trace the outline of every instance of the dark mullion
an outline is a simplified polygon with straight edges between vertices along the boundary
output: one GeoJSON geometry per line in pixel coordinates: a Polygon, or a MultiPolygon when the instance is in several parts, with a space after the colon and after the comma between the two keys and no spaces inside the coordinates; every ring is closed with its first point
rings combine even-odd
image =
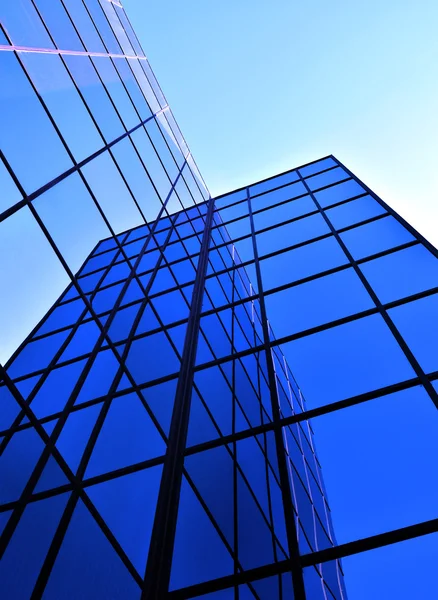
{"type": "MultiPolygon", "coordinates": [[[[77,167],[77,163],[74,157],[50,113],[43,99],[32,80],[30,74],[28,73],[25,64],[17,54],[19,62],[48,116],[73,162],[77,167]]],[[[60,55],[60,59],[72,83],[97,130],[102,139],[105,143],[105,138],[87,103],[69,70],[62,55],[60,55]]],[[[105,90],[110,101],[126,133],[127,129],[123,120],[117,108],[94,63],[90,58],[91,63],[102,86],[105,90]]],[[[142,210],[139,205],[118,164],[112,155],[111,151],[109,151],[118,171],[122,178],[131,196],[145,223],[147,222],[142,210]]],[[[50,32],[33,0],[30,0],[40,18],[46,31],[54,46],[57,47],[55,41],[50,32]]],[[[81,177],[90,193],[92,193],[80,170],[79,171],[81,177]]],[[[85,49],[85,45],[79,33],[75,28],[78,38],[85,49]]],[[[65,12],[74,26],[68,11],[65,12]]],[[[141,122],[141,117],[135,107],[138,117],[141,122]]],[[[118,78],[120,78],[118,73],[116,69],[118,78]]],[[[110,226],[110,230],[115,236],[110,226]]]]}
{"type": "MultiPolygon", "coordinates": [[[[21,187],[17,185],[18,180],[0,149],[0,154],[9,173],[22,194],[23,199],[4,211],[0,215],[0,222],[12,215],[44,193],[71,175],[79,171],[84,166],[119,142],[128,137],[137,130],[144,126],[147,122],[154,119],[158,112],[139,123],[115,139],[107,143],[101,148],[92,154],[68,169],[44,185],[28,195],[21,187]]],[[[162,109],[160,112],[166,109],[162,109]]]]}
{"type": "MultiPolygon", "coordinates": [[[[301,556],[301,566],[305,568],[345,557],[354,554],[371,550],[438,532],[438,519],[432,520],[380,534],[317,552],[301,556]]],[[[239,585],[288,572],[290,568],[290,563],[287,559],[283,561],[245,571],[235,576],[231,575],[171,592],[168,596],[169,600],[185,600],[228,588],[234,585],[239,585]]]]}
{"type": "Polygon", "coordinates": [[[197,344],[200,326],[200,316],[208,258],[211,226],[214,202],[210,200],[206,218],[196,279],[184,345],[183,355],[176,393],[170,429],[168,448],[161,481],[145,576],[145,585],[142,598],[162,600],[168,592],[171,570],[171,566],[184,464],[184,454],[187,436],[197,344]]]}
{"type": "MultiPolygon", "coordinates": [[[[233,475],[233,507],[234,545],[234,576],[239,572],[239,559],[238,510],[238,482],[237,459],[237,444],[235,438],[232,443],[233,475]]],[[[232,380],[231,384],[232,398],[232,434],[235,435],[236,431],[236,363],[234,359],[232,362],[232,380]]],[[[235,313],[234,304],[236,291],[235,284],[235,276],[236,270],[234,269],[231,274],[232,283],[231,300],[231,342],[234,353],[235,331],[235,313]]],[[[239,590],[236,585],[234,591],[234,596],[235,600],[239,600],[239,590]]],[[[234,261],[234,246],[233,248],[233,263],[234,261]]]]}
{"type": "Polygon", "coordinates": [[[438,394],[432,385],[406,342],[403,338],[376,294],[361,270],[342,239],[331,223],[324,210],[319,203],[308,187],[305,181],[303,180],[304,185],[309,189],[309,192],[321,212],[321,214],[341,247],[371,298],[375,304],[377,310],[382,317],[395,339],[410,365],[420,380],[422,384],[428,393],[434,405],[438,408],[438,394]]]}
{"type": "MultiPolygon", "coordinates": [[[[364,258],[357,260],[357,264],[361,264],[394,253],[420,244],[419,240],[413,240],[406,243],[374,254],[364,258]]],[[[279,255],[325,239],[331,238],[333,235],[329,233],[314,239],[291,246],[283,248],[265,255],[259,259],[262,262],[268,259],[279,255]]],[[[246,267],[254,264],[254,260],[253,259],[242,262],[241,266],[246,267]]],[[[224,269],[226,270],[216,272],[220,275],[231,270],[232,269],[224,269]]]]}
{"type": "MultiPolygon", "coordinates": [[[[121,365],[119,372],[119,378],[121,378],[123,370],[125,370],[132,384],[133,380],[124,366],[122,360],[117,352],[114,348],[111,340],[107,335],[108,328],[111,323],[111,317],[103,327],[84,293],[79,289],[80,295],[91,313],[102,332],[94,351],[94,358],[104,338],[106,340],[114,355],[121,365]]],[[[29,203],[29,207],[33,215],[41,227],[49,242],[73,282],[75,282],[75,278],[57,247],[54,243],[44,224],[35,210],[33,206],[29,203]]],[[[40,474],[44,468],[48,458],[47,446],[35,469],[33,475],[23,493],[29,494],[38,480],[40,474]]],[[[74,402],[75,396],[74,393],[70,398],[65,407],[63,412],[64,418],[61,424],[61,418],[58,422],[52,435],[59,435],[63,423],[68,415],[68,407],[74,402]]],[[[82,384],[95,358],[88,363],[75,387],[76,393],[82,384]]],[[[40,572],[40,585],[42,585],[43,579],[46,583],[50,572],[50,568],[46,568],[44,575],[40,572]]],[[[19,514],[16,520],[10,520],[10,526],[8,530],[11,529],[10,536],[18,522],[19,514]]],[[[131,271],[131,275],[126,282],[126,290],[132,277],[133,271],[131,271]]],[[[153,236],[153,229],[149,235],[153,236]]],[[[118,302],[120,302],[122,295],[120,295],[118,302]]],[[[144,248],[148,245],[146,241],[144,248]]],[[[112,386],[116,386],[115,381],[112,386]]],[[[140,260],[140,254],[137,260],[140,260]]]]}
{"type": "MultiPolygon", "coordinates": [[[[289,481],[282,433],[281,429],[275,429],[274,433],[282,497],[290,560],[288,561],[292,575],[294,591],[296,600],[305,600],[306,596],[302,571],[299,562],[298,538],[296,528],[292,498],[289,481]]],[[[258,288],[260,296],[259,304],[262,324],[268,376],[268,381],[270,390],[273,421],[278,423],[281,418],[276,385],[274,365],[271,351],[266,308],[264,300],[262,280],[255,234],[255,229],[249,192],[247,187],[247,196],[254,254],[258,288]]]]}
{"type": "MultiPolygon", "coordinates": [[[[119,357],[118,353],[112,350],[121,365],[115,378],[111,386],[108,396],[102,404],[100,412],[81,459],[77,472],[77,478],[82,479],[87,465],[99,433],[113,398],[113,394],[122,376],[125,371],[132,384],[134,380],[124,365],[126,356],[119,357]]],[[[48,581],[55,560],[65,534],[65,530],[61,530],[61,526],[67,528],[70,521],[71,515],[66,521],[62,518],[55,535],[50,549],[39,575],[35,588],[33,597],[38,598],[43,592],[48,581]]],[[[75,395],[73,394],[68,401],[63,412],[63,419],[60,418],[51,436],[52,442],[58,436],[65,421],[68,417],[70,405],[75,401],[75,395]]],[[[131,564],[124,555],[119,555],[122,560],[130,571],[134,577],[139,578],[131,564]]],[[[149,408],[143,401],[141,394],[139,397],[161,434],[163,435],[162,430],[149,408]]],[[[101,338],[107,335],[108,329],[112,321],[110,317],[102,330],[101,338]]],[[[128,277],[125,288],[127,288],[132,277],[128,277]]],[[[92,513],[99,523],[100,519],[98,514],[92,513]]],[[[122,292],[119,297],[118,303],[122,297],[122,292]]],[[[143,249],[148,245],[146,241],[143,249]]],[[[114,317],[116,308],[114,310],[112,317],[114,317]]],[[[151,285],[153,277],[148,284],[151,285]]],[[[64,514],[68,512],[66,507],[64,514]]],[[[138,260],[142,257],[140,253],[138,260]]],[[[150,235],[154,235],[152,230],[150,235]]],[[[78,389],[78,383],[75,389],[78,389]]],[[[169,230],[169,238],[171,230],[169,230]]]]}

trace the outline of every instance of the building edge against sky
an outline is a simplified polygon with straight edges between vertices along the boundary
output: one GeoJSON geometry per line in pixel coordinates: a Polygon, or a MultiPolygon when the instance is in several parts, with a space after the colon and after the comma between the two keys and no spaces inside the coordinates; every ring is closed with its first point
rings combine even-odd
{"type": "MultiPolygon", "coordinates": [[[[0,466],[7,481],[1,511],[3,567],[6,577],[20,563],[15,591],[23,597],[36,585],[35,596],[58,597],[68,581],[73,598],[85,593],[82,579],[73,568],[82,549],[82,527],[103,560],[94,572],[97,593],[136,597],[146,561],[144,542],[152,534],[150,573],[172,549],[159,547],[164,522],[173,522],[177,542],[187,553],[188,543],[211,582],[244,564],[245,574],[188,591],[216,600],[218,586],[235,585],[239,597],[289,597],[290,580],[277,574],[293,570],[296,597],[303,596],[301,564],[308,596],[336,594],[337,558],[428,533],[416,540],[435,548],[434,454],[437,363],[435,359],[437,270],[436,251],[347,171],[333,162],[322,173],[312,173],[312,164],[216,199],[217,213],[190,215],[189,235],[180,240],[178,224],[158,232],[149,239],[189,258],[168,258],[188,268],[165,267],[176,282],[170,310],[190,312],[172,325],[165,301],[170,279],[146,269],[141,282],[122,290],[129,300],[120,310],[99,314],[93,305],[110,306],[138,254],[123,257],[95,297],[78,299],[94,316],[73,333],[75,319],[45,340],[57,340],[47,351],[65,362],[70,378],[61,378],[66,397],[59,396],[59,368],[27,378],[10,370],[18,385],[2,386],[5,425],[0,466]],[[159,489],[163,459],[146,457],[141,468],[129,466],[144,451],[161,453],[172,413],[153,412],[153,386],[144,381],[129,393],[122,378],[111,392],[96,397],[92,366],[109,375],[123,356],[137,367],[123,339],[111,340],[127,328],[137,302],[146,311],[145,289],[154,307],[135,346],[143,357],[148,338],[157,357],[171,355],[152,369],[184,363],[175,393],[182,413],[171,424],[189,419],[187,436],[190,441],[190,398],[203,434],[218,438],[193,442],[220,474],[230,474],[233,503],[224,514],[214,503],[215,481],[201,492],[193,481],[207,477],[196,463],[197,452],[177,445],[170,454],[183,481],[186,520],[178,519],[169,501],[178,490],[163,468],[157,525],[147,524],[140,540],[132,532],[142,520],[119,521],[127,513],[145,515],[144,507],[134,506],[132,489],[159,489]],[[133,455],[103,451],[111,465],[80,448],[105,448],[105,435],[121,440],[110,428],[133,427],[133,414],[155,440],[147,448],[132,446],[133,455]],[[327,506],[312,440],[310,416],[313,420],[332,507],[339,547],[331,548],[332,533],[320,529],[327,506]],[[231,421],[202,396],[202,373],[217,377],[230,398],[231,421]],[[271,542],[244,547],[242,505],[260,522],[257,533],[267,532],[271,542]],[[198,237],[206,219],[213,238],[223,236],[225,258],[223,278],[207,251],[206,236],[198,237]],[[192,269],[207,273],[207,293],[216,297],[232,272],[231,299],[203,306],[201,277],[186,281],[192,269]],[[192,516],[206,524],[208,539],[177,529],[192,516]],[[38,394],[45,411],[56,401],[62,414],[32,416],[38,394]],[[282,356],[286,357],[308,401],[305,414],[300,410],[300,393],[282,356]],[[231,332],[232,352],[219,357],[222,330],[231,332]],[[258,452],[266,477],[266,490],[251,469],[258,452]],[[219,573],[201,562],[207,539],[219,573]],[[286,538],[278,520],[278,489],[286,516],[286,538]],[[197,364],[195,314],[199,321],[201,363],[197,364]],[[241,376],[251,387],[240,397],[236,386],[241,376]],[[283,554],[303,553],[299,560],[282,562],[283,554]],[[253,554],[271,546],[273,560],[253,554]],[[298,550],[292,529],[303,532],[298,550]],[[86,474],[91,457],[95,462],[95,475],[86,474]],[[22,547],[35,550],[22,562],[22,547]],[[407,430],[416,442],[414,449],[407,444],[407,430]],[[124,498],[130,507],[115,504],[114,498],[124,498]],[[129,398],[130,408],[119,406],[122,397],[129,398]],[[409,465],[409,493],[403,485],[409,465]],[[364,448],[372,471],[363,466],[364,448]],[[250,399],[260,408],[255,418],[250,399]],[[161,324],[150,329],[154,315],[161,324]],[[16,505],[15,494],[27,500],[16,505]],[[268,188],[277,179],[278,190],[268,188]],[[266,382],[271,396],[266,403],[266,382]]],[[[206,190],[123,10],[116,2],[20,1],[0,8],[0,69],[3,77],[0,172],[2,190],[0,222],[4,276],[10,292],[2,301],[2,324],[8,355],[61,294],[98,241],[113,234],[117,251],[125,252],[118,232],[160,221],[207,199],[206,190]]],[[[183,561],[176,573],[158,573],[153,585],[162,585],[170,575],[175,587],[195,585],[198,572],[183,561]]],[[[397,560],[412,566],[412,550],[403,557],[404,544],[394,544],[387,549],[401,548],[397,560]]],[[[97,282],[88,275],[91,295],[97,282]]],[[[135,376],[144,378],[144,367],[135,376]]]]}
{"type": "MultiPolygon", "coordinates": [[[[186,499],[194,489],[226,546],[229,514],[237,526],[233,536],[243,556],[236,559],[240,568],[247,561],[248,575],[237,578],[239,592],[256,598],[288,597],[290,583],[272,574],[288,572],[292,563],[277,555],[277,563],[257,555],[257,549],[266,548],[266,540],[258,539],[251,521],[252,551],[242,541],[242,531],[238,531],[242,515],[231,502],[223,514],[212,498],[219,481],[214,478],[219,473],[224,476],[228,469],[235,469],[254,495],[260,514],[263,514],[263,493],[254,468],[255,457],[260,451],[272,476],[268,486],[270,511],[274,510],[274,489],[285,490],[272,479],[280,465],[273,466],[272,449],[265,438],[265,445],[244,448],[256,432],[283,432],[292,503],[296,510],[307,597],[332,597],[329,590],[339,578],[330,571],[331,559],[434,532],[437,523],[423,518],[434,511],[422,494],[416,507],[411,498],[410,514],[397,513],[399,527],[390,532],[385,520],[361,529],[359,514],[352,514],[342,528],[340,542],[347,542],[333,548],[332,534],[323,534],[320,510],[329,511],[312,441],[312,427],[306,418],[313,417],[313,425],[326,416],[346,413],[358,404],[372,413],[368,425],[379,418],[373,412],[375,404],[383,398],[398,396],[397,404],[415,402],[424,405],[420,416],[433,419],[433,413],[428,414],[427,402],[432,410],[437,374],[423,363],[430,353],[424,339],[416,340],[404,329],[403,315],[397,322],[394,316],[398,308],[417,308],[423,312],[422,300],[435,299],[436,289],[430,283],[436,277],[430,259],[437,260],[435,250],[427,248],[427,242],[402,226],[401,220],[331,157],[250,186],[190,209],[188,219],[184,211],[157,223],[130,230],[120,237],[122,260],[117,257],[111,238],[100,243],[79,273],[78,286],[82,294],[89,293],[96,320],[87,317],[87,308],[72,286],[61,299],[61,305],[43,322],[9,367],[10,376],[16,378],[12,403],[16,407],[13,429],[5,433],[12,448],[14,440],[24,440],[23,433],[36,430],[43,438],[47,427],[56,448],[39,459],[35,470],[37,487],[32,494],[26,485],[28,508],[73,491],[79,502],[71,518],[59,523],[71,536],[83,519],[91,527],[90,514],[82,506],[83,501],[125,563],[135,572],[139,583],[139,554],[145,560],[145,549],[137,547],[117,529],[120,508],[108,501],[114,493],[127,493],[129,476],[145,474],[149,492],[154,484],[158,495],[155,469],[166,463],[163,455],[154,459],[149,458],[164,442],[153,441],[154,424],[146,420],[146,411],[165,440],[171,426],[170,412],[164,415],[157,399],[174,398],[175,387],[161,388],[172,381],[181,380],[178,355],[183,362],[190,346],[180,336],[190,336],[187,317],[193,316],[193,283],[203,278],[199,262],[209,246],[201,241],[208,230],[211,238],[201,304],[197,304],[200,348],[191,363],[194,392],[190,394],[193,408],[185,406],[189,417],[185,458],[179,468],[184,468],[180,511],[183,510],[184,522],[191,525],[188,533],[178,521],[176,528],[175,559],[170,573],[171,589],[194,585],[179,597],[211,592],[222,587],[233,597],[235,592],[228,587],[235,581],[225,571],[231,568],[214,536],[203,521],[202,535],[194,527],[203,517],[196,502],[186,499]],[[367,354],[375,352],[376,336],[383,347],[379,358],[384,363],[372,371],[366,369],[366,381],[355,376],[347,383],[361,392],[346,398],[339,379],[330,381],[331,398],[324,398],[327,379],[317,394],[313,388],[315,366],[307,361],[307,372],[299,364],[304,392],[310,386],[311,404],[302,404],[302,395],[283,357],[293,355],[289,348],[291,343],[330,331],[341,338],[347,325],[365,323],[373,342],[362,333],[360,349],[357,341],[343,348],[329,339],[330,352],[342,350],[345,354],[364,352],[358,358],[367,365],[367,354]],[[274,299],[277,313],[283,322],[288,306],[295,307],[300,303],[281,300],[282,293],[304,292],[304,304],[313,301],[311,312],[323,323],[309,324],[309,314],[301,310],[297,316],[301,322],[296,332],[280,330],[280,336],[267,329],[267,321],[261,316],[266,309],[268,318],[275,314],[268,312],[274,299]],[[405,253],[417,249],[421,257],[414,257],[417,268],[425,264],[420,278],[409,283],[413,288],[407,291],[403,274],[411,259],[405,253]],[[206,541],[216,568],[212,573],[205,560],[199,570],[199,556],[190,544],[194,538],[198,551],[206,541]],[[280,413],[272,421],[262,391],[264,385],[273,390],[280,413]],[[86,443],[87,452],[77,448],[78,426],[81,430],[90,418],[93,432],[86,443]],[[224,416],[224,387],[234,394],[230,431],[224,416]],[[65,308],[80,303],[82,320],[65,323],[65,308]],[[376,271],[369,267],[382,259],[396,260],[391,271],[393,280],[388,282],[388,269],[376,271]],[[36,344],[58,338],[50,349],[50,368],[45,365],[43,353],[36,344]],[[241,397],[237,386],[237,364],[251,386],[241,397]],[[97,322],[105,329],[108,342],[101,344],[89,327],[97,322]],[[143,437],[148,430],[148,446],[137,444],[133,421],[135,415],[143,437]],[[225,355],[219,339],[221,331],[230,333],[230,354],[225,355]],[[145,284],[145,293],[133,290],[130,274],[136,271],[140,281],[145,284]],[[213,477],[189,462],[206,452],[202,460],[210,474],[214,464],[213,477]],[[380,236],[361,235],[369,226],[385,225],[380,236]],[[389,313],[387,331],[372,317],[389,313]],[[161,366],[155,361],[147,370],[143,359],[154,351],[161,366]],[[349,273],[350,279],[332,286],[329,282],[339,274],[349,273]],[[337,306],[329,296],[334,293],[338,304],[339,296],[348,297],[350,305],[337,306]],[[214,452],[233,444],[234,453],[220,457],[214,452]],[[363,289],[359,290],[351,275],[361,273],[363,289]],[[123,436],[129,436],[132,452],[123,450],[123,436]],[[77,483],[72,476],[80,461],[78,473],[85,483],[77,483]],[[226,298],[226,278],[231,278],[231,298],[226,298]],[[272,357],[271,367],[262,359],[263,349],[272,357]],[[272,261],[282,260],[289,268],[274,268],[272,261]],[[305,287],[316,283],[324,286],[317,293],[305,287]],[[364,304],[366,293],[377,300],[373,309],[370,302],[364,304]],[[68,382],[61,399],[53,395],[53,386],[59,392],[68,382]],[[194,568],[186,557],[189,547],[197,567],[194,568]],[[382,382],[389,366],[396,364],[389,375],[391,380],[382,382]],[[318,248],[304,260],[300,251],[318,248]],[[43,361],[38,370],[32,362],[32,355],[43,361]],[[261,409],[254,422],[253,400],[261,409]],[[216,317],[219,330],[212,328],[210,317],[216,317]],[[108,441],[121,440],[112,452],[108,441]],[[245,361],[250,357],[255,359],[255,370],[245,361]],[[90,413],[102,406],[103,417],[90,413]],[[217,397],[211,393],[212,381],[219,391],[217,397]],[[397,344],[405,354],[409,365],[401,357],[397,344]],[[314,217],[325,219],[327,230],[314,217]],[[121,267],[129,263],[124,280],[121,267]],[[97,357],[111,356],[113,364],[97,357]],[[215,202],[215,212],[205,210],[215,202]],[[108,482],[119,482],[112,491],[108,482]],[[293,265],[306,272],[294,273],[293,265]],[[102,368],[110,375],[102,380],[102,368]],[[340,248],[347,258],[340,260],[340,248]],[[234,468],[230,456],[237,456],[234,468]],[[255,280],[246,273],[255,271],[255,280]],[[119,401],[131,398],[129,405],[119,401]],[[18,411],[17,399],[24,412],[18,411]],[[24,407],[30,402],[31,413],[24,407]],[[31,424],[24,415],[31,414],[31,424]],[[262,574],[271,576],[259,581],[262,574]],[[270,386],[269,374],[275,379],[270,386]],[[311,565],[324,565],[316,570],[311,565]]],[[[73,576],[68,566],[81,540],[74,540],[73,548],[59,543],[58,558],[56,559],[53,573],[47,567],[36,583],[47,585],[53,598],[64,589],[66,579],[73,576]]],[[[9,572],[16,550],[13,542],[6,548],[4,570],[9,572]]],[[[380,453],[373,456],[372,447],[361,445],[361,452],[383,464],[386,457],[380,453]]],[[[127,578],[118,581],[119,573],[110,585],[122,585],[124,595],[131,593],[127,578]]],[[[21,510],[14,501],[2,505],[6,515],[21,510]]],[[[12,518],[5,527],[6,538],[20,525],[12,518]]],[[[351,361],[337,366],[345,380],[345,368],[352,369],[351,361]]],[[[229,496],[243,499],[239,484],[229,496]]],[[[138,527],[140,521],[124,521],[124,528],[138,527]]],[[[411,427],[424,425],[421,419],[416,423],[411,414],[408,415],[411,427]]],[[[274,540],[279,527],[272,512],[274,540]]],[[[27,534],[23,531],[15,544],[24,543],[27,534]]],[[[282,328],[298,325],[288,318],[282,328]]],[[[55,561],[56,553],[47,555],[46,561],[55,561]]],[[[428,470],[427,457],[422,456],[423,468],[428,470]]],[[[175,406],[184,394],[176,392],[175,406]]],[[[354,428],[354,420],[348,419],[348,427],[354,428]]],[[[105,593],[95,586],[93,594],[105,593]]],[[[26,484],[24,471],[19,484],[26,484]]],[[[398,457],[405,468],[405,456],[398,457]]],[[[240,506],[248,510],[247,499],[240,506]]],[[[155,523],[161,532],[160,518],[155,523]]]]}

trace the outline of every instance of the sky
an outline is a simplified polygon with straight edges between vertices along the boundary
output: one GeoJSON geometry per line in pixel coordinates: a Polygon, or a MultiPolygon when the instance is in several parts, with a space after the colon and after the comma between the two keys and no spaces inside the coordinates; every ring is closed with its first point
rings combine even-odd
{"type": "MultiPolygon", "coordinates": [[[[414,3],[402,0],[356,2],[311,0],[299,3],[288,0],[224,0],[219,3],[169,0],[164,11],[162,4],[125,0],[124,4],[157,77],[212,195],[218,195],[332,153],[434,244],[438,246],[438,170],[436,166],[438,141],[438,35],[438,2],[423,0],[414,3]]],[[[416,388],[313,420],[316,447],[321,462],[339,544],[434,517],[437,488],[428,475],[435,469],[425,458],[436,456],[436,411],[416,388]],[[414,478],[405,479],[408,465],[414,478]]],[[[436,534],[343,559],[349,600],[429,597],[434,584],[432,563],[438,540],[436,534]]],[[[289,359],[293,371],[297,362],[289,359]]]]}
{"type": "Polygon", "coordinates": [[[124,5],[184,135],[212,194],[217,195],[332,153],[433,243],[438,246],[438,232],[435,225],[438,214],[438,170],[436,166],[438,143],[438,38],[436,34],[438,7],[436,0],[396,0],[353,2],[345,0],[294,2],[287,0],[223,0],[219,3],[194,0],[187,2],[168,0],[164,11],[163,4],[125,0],[124,5]]]}

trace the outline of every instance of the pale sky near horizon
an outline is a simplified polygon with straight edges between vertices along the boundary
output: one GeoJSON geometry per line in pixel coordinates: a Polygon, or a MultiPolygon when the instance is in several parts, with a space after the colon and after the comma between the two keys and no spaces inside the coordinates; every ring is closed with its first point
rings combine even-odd
{"type": "Polygon", "coordinates": [[[438,169],[436,165],[438,151],[438,3],[434,0],[392,0],[358,3],[345,0],[296,2],[285,0],[224,0],[220,3],[196,1],[186,3],[170,0],[165,4],[125,0],[124,5],[178,122],[212,194],[217,195],[332,153],[433,243],[438,246],[438,169]]]}

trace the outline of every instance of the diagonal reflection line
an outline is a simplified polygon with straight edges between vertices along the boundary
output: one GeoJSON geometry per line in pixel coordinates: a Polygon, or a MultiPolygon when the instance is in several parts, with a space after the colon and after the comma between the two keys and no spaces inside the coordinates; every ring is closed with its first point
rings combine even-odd
{"type": "Polygon", "coordinates": [[[47,54],[66,55],[78,56],[99,57],[123,58],[130,59],[147,60],[146,56],[128,55],[126,54],[82,51],[76,50],[65,50],[53,48],[42,48],[13,45],[0,44],[0,51],[5,51],[14,52],[12,51],[27,53],[47,54]]]}

